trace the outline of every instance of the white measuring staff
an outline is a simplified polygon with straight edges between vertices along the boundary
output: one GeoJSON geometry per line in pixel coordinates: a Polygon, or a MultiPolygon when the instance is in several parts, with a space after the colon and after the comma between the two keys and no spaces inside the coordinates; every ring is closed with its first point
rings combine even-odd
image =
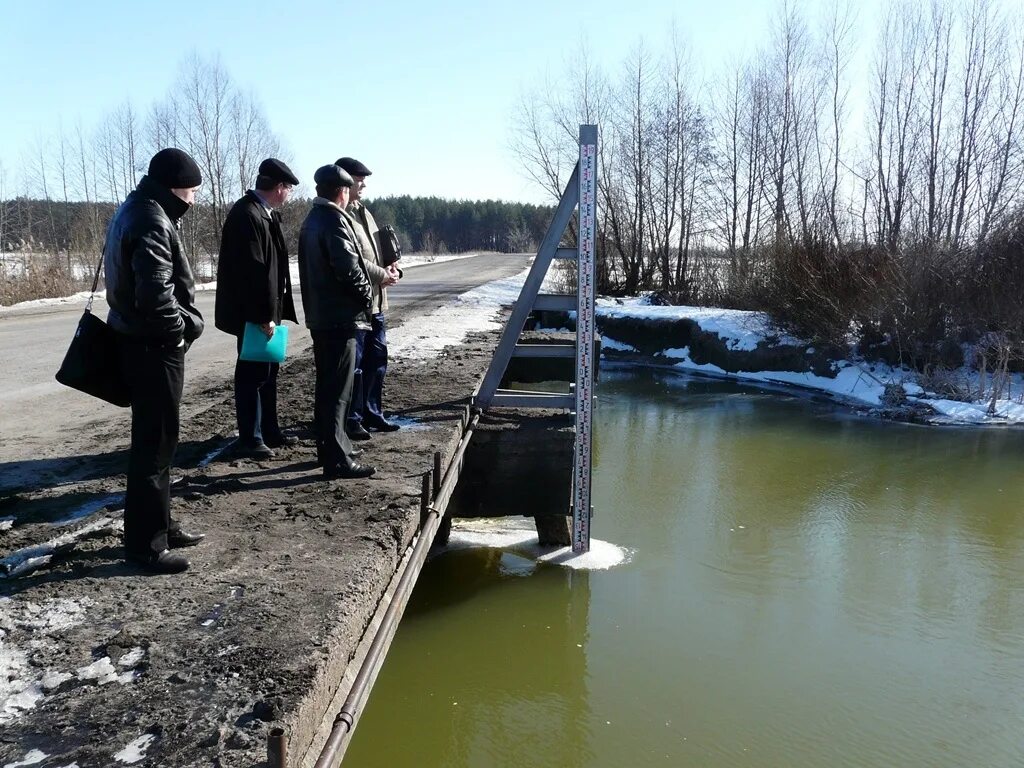
{"type": "Polygon", "coordinates": [[[594,383],[595,321],[595,259],[597,180],[597,125],[580,125],[578,273],[575,406],[576,412],[576,429],[574,447],[574,467],[572,549],[576,553],[588,552],[590,548],[591,513],[592,427],[594,383]]]}

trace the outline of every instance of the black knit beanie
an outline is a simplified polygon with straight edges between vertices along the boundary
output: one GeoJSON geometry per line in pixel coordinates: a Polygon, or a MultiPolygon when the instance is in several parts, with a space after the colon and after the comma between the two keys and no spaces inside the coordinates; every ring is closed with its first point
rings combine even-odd
{"type": "Polygon", "coordinates": [[[151,159],[148,170],[148,176],[158,183],[170,189],[186,189],[200,186],[202,182],[202,175],[199,167],[193,158],[182,150],[175,148],[167,148],[161,150],[151,159]]]}

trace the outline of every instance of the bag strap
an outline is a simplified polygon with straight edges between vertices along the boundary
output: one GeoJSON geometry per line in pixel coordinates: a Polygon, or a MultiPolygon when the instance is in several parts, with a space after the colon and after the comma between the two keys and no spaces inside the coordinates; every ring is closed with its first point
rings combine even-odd
{"type": "Polygon", "coordinates": [[[85,312],[91,312],[98,284],[98,282],[102,269],[104,260],[102,251],[96,269],[90,293],[90,296],[87,302],[85,312]]]}

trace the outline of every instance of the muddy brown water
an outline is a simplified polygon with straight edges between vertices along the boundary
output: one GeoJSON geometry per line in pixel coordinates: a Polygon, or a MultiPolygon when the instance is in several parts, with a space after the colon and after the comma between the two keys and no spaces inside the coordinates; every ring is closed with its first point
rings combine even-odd
{"type": "Polygon", "coordinates": [[[587,572],[536,562],[521,548],[522,522],[493,526],[490,547],[452,548],[428,562],[345,760],[345,766],[703,766],[1003,768],[1024,766],[1024,431],[913,427],[863,418],[811,400],[649,371],[604,373],[597,420],[594,536],[629,549],[630,561],[614,569],[587,572]]]}

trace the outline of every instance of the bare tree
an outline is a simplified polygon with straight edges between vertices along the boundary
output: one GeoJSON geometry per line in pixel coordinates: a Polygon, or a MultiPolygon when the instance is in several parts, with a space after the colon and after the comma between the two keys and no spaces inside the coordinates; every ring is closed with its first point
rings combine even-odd
{"type": "Polygon", "coordinates": [[[894,7],[885,21],[875,66],[875,78],[872,102],[874,131],[871,140],[875,167],[876,229],[878,239],[892,251],[896,250],[901,240],[910,202],[911,180],[918,143],[921,135],[918,118],[918,97],[923,56],[921,15],[917,7],[908,4],[894,7]]]}
{"type": "Polygon", "coordinates": [[[280,154],[280,143],[271,131],[261,107],[252,93],[236,92],[231,99],[230,110],[230,140],[231,152],[237,168],[238,180],[237,194],[244,192],[252,183],[257,173],[259,164],[266,158],[280,154]]]}

